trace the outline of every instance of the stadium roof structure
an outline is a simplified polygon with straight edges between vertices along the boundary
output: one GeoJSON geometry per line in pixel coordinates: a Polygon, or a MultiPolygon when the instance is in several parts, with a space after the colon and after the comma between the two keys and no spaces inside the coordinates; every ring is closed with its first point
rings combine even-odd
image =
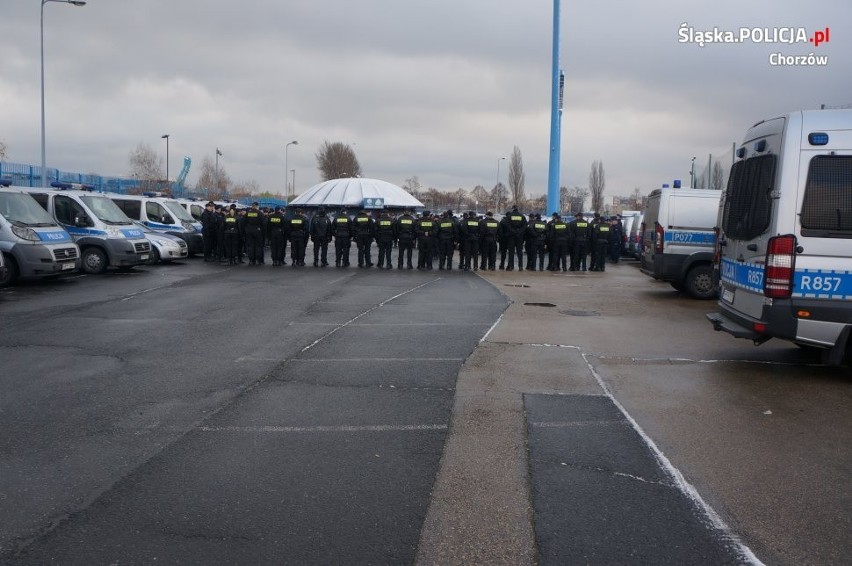
{"type": "Polygon", "coordinates": [[[354,208],[365,207],[370,208],[413,209],[424,208],[423,204],[399,186],[380,180],[356,177],[331,180],[315,185],[291,201],[290,206],[315,207],[349,207],[354,208]],[[367,203],[381,203],[383,206],[371,206],[367,203]]]}

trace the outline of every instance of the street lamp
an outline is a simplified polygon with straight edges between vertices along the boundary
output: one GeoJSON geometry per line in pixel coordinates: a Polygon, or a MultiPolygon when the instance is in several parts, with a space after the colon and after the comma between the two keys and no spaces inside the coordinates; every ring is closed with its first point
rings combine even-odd
{"type": "Polygon", "coordinates": [[[500,205],[500,193],[499,189],[500,165],[501,161],[506,159],[505,157],[501,157],[497,159],[497,181],[495,186],[496,192],[495,198],[496,202],[495,206],[499,209],[500,205]]]}
{"type": "Polygon", "coordinates": [[[49,2],[58,2],[70,4],[76,6],[84,6],[87,2],[80,0],[42,0],[41,7],[40,33],[41,55],[41,169],[41,179],[43,188],[47,188],[46,165],[45,119],[44,58],[44,5],[49,2]]]}
{"type": "Polygon", "coordinates": [[[285,145],[285,192],[288,199],[289,200],[290,193],[290,189],[288,179],[289,175],[288,160],[288,150],[290,145],[298,145],[298,141],[294,140],[285,145]]]}
{"type": "Polygon", "coordinates": [[[165,134],[160,137],[166,140],[166,174],[165,179],[168,184],[169,178],[169,142],[170,134],[165,134]]]}
{"type": "Polygon", "coordinates": [[[217,195],[219,190],[219,178],[218,165],[219,157],[223,155],[217,146],[216,150],[215,171],[215,184],[216,184],[215,188],[217,195]]]}

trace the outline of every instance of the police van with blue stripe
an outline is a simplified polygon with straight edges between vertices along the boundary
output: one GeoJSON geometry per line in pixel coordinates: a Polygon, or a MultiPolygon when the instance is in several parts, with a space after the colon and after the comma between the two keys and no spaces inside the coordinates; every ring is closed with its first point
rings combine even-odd
{"type": "Polygon", "coordinates": [[[67,231],[48,215],[30,195],[25,194],[21,188],[10,187],[11,182],[0,181],[0,267],[0,288],[14,284],[18,278],[30,278],[53,277],[76,272],[80,267],[80,250],[67,231]]]}
{"type": "Polygon", "coordinates": [[[772,338],[788,340],[800,346],[820,349],[825,363],[836,366],[852,360],[852,167],[852,110],[815,110],[796,112],[759,122],[749,129],[740,147],[719,210],[719,243],[717,247],[716,264],[721,285],[718,311],[707,315],[715,329],[761,344],[772,338]]]}
{"type": "Polygon", "coordinates": [[[647,200],[641,229],[643,242],[640,257],[641,271],[655,279],[669,282],[674,288],[695,298],[708,299],[716,297],[717,287],[713,278],[713,252],[715,241],[714,230],[721,190],[708,190],[688,188],[681,188],[679,180],[675,180],[672,187],[668,186],[652,191],[647,200]]]}
{"type": "Polygon", "coordinates": [[[148,262],[151,252],[151,245],[140,228],[134,224],[111,200],[87,186],[58,182],[52,184],[53,189],[20,188],[34,198],[73,239],[80,249],[81,267],[84,272],[91,274],[101,274],[109,267],[128,269],[148,262]]]}

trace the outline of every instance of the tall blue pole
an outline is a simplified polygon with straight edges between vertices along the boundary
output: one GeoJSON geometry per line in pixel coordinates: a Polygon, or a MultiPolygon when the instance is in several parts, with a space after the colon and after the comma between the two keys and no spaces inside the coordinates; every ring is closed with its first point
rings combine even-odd
{"type": "Polygon", "coordinates": [[[554,0],[553,29],[552,82],[551,132],[550,141],[549,174],[547,200],[547,213],[560,212],[560,160],[561,138],[561,97],[562,85],[559,56],[560,36],[560,0],[554,0]]]}

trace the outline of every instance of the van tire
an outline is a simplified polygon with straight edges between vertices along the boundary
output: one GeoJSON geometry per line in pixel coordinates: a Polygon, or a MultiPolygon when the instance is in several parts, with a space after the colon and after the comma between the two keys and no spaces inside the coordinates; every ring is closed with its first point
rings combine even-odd
{"type": "Polygon", "coordinates": [[[4,288],[13,285],[16,281],[19,274],[17,265],[13,257],[8,254],[4,254],[5,264],[7,269],[6,276],[0,279],[0,288],[4,288]]]}
{"type": "Polygon", "coordinates": [[[81,257],[82,261],[82,270],[88,274],[101,274],[105,272],[108,264],[106,254],[98,248],[94,247],[89,247],[84,250],[81,257]]]}
{"type": "Polygon", "coordinates": [[[714,283],[712,266],[705,264],[694,266],[688,273],[684,282],[684,287],[686,291],[691,297],[704,300],[709,299],[714,299],[717,295],[717,289],[714,283]]]}

